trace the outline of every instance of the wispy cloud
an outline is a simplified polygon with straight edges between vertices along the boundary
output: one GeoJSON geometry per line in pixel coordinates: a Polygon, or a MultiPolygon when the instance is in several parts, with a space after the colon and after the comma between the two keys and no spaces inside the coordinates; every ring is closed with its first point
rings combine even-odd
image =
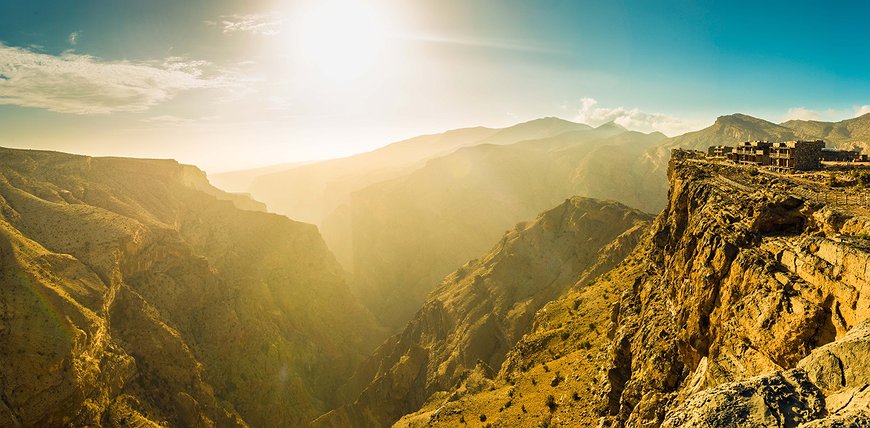
{"type": "Polygon", "coordinates": [[[600,107],[598,101],[593,98],[585,97],[580,100],[581,105],[577,115],[577,120],[593,126],[597,126],[612,121],[617,124],[629,129],[644,132],[658,131],[670,136],[681,134],[699,128],[701,124],[693,121],[677,118],[666,114],[646,112],[636,108],[614,107],[610,108],[600,107]]]}
{"type": "Polygon", "coordinates": [[[216,116],[202,116],[195,118],[184,117],[172,115],[158,115],[142,119],[141,122],[158,125],[159,126],[169,126],[173,127],[200,124],[208,124],[213,123],[220,119],[216,116]]]}
{"type": "Polygon", "coordinates": [[[176,56],[157,61],[134,62],[130,61],[104,61],[93,56],[77,54],[70,51],[55,55],[34,52],[27,49],[0,45],[0,73],[6,78],[0,81],[0,104],[40,108],[62,113],[83,114],[99,114],[142,111],[168,100],[181,92],[194,89],[233,86],[239,84],[228,72],[211,67],[207,62],[185,60],[176,56]]]}
{"type": "Polygon", "coordinates": [[[72,32],[68,37],[68,40],[69,44],[74,46],[78,44],[78,41],[80,37],[81,33],[80,31],[74,31],[76,32],[72,32]]]}
{"type": "Polygon", "coordinates": [[[268,13],[264,14],[253,14],[241,15],[237,14],[221,16],[218,21],[203,21],[208,25],[220,27],[224,34],[241,33],[246,33],[269,36],[278,34],[281,32],[284,21],[283,17],[275,13],[268,13]]]}
{"type": "Polygon", "coordinates": [[[818,112],[804,107],[795,107],[789,109],[786,114],[786,120],[820,120],[821,116],[818,112]]]}
{"type": "Polygon", "coordinates": [[[551,47],[527,43],[520,41],[507,39],[472,37],[456,37],[428,34],[415,33],[413,34],[403,34],[396,36],[402,39],[421,42],[454,45],[479,48],[515,51],[541,53],[558,54],[562,54],[565,52],[551,47]]]}
{"type": "Polygon", "coordinates": [[[829,108],[824,110],[814,110],[804,107],[796,107],[788,109],[783,121],[794,120],[832,121],[838,121],[861,116],[870,112],[870,105],[855,105],[850,108],[840,109],[829,108]]]}
{"type": "Polygon", "coordinates": [[[173,125],[181,125],[191,123],[195,121],[194,119],[176,116],[170,115],[160,115],[151,117],[142,119],[143,122],[150,123],[162,124],[173,125]]]}

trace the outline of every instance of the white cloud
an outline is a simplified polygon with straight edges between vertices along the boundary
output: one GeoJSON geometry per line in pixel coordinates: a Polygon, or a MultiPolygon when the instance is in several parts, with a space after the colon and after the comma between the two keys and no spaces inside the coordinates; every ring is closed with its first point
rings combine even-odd
{"type": "Polygon", "coordinates": [[[224,34],[229,34],[239,32],[249,33],[257,35],[265,35],[269,36],[279,34],[284,20],[276,14],[271,13],[269,14],[228,15],[220,17],[220,21],[203,21],[208,25],[221,27],[224,34]]]}
{"type": "Polygon", "coordinates": [[[804,107],[794,107],[796,108],[791,108],[787,111],[785,120],[820,120],[821,116],[818,112],[804,107]]]}
{"type": "Polygon", "coordinates": [[[870,112],[870,105],[855,105],[850,108],[840,109],[829,108],[822,111],[818,111],[802,107],[796,107],[788,109],[784,120],[804,120],[825,121],[834,122],[861,116],[870,112]]]}
{"type": "Polygon", "coordinates": [[[597,126],[612,121],[617,124],[629,129],[644,132],[658,131],[670,136],[676,135],[698,129],[701,124],[660,113],[653,113],[641,111],[637,108],[629,109],[620,106],[611,108],[600,107],[597,99],[586,97],[580,100],[581,106],[576,120],[593,126],[597,126]]]}
{"type": "Polygon", "coordinates": [[[130,61],[104,61],[91,56],[78,54],[68,51],[58,56],[34,52],[23,48],[11,47],[0,44],[0,74],[6,77],[0,81],[0,104],[40,108],[62,113],[85,114],[99,114],[142,111],[173,98],[177,94],[191,89],[230,86],[237,84],[226,71],[212,71],[208,77],[205,71],[208,63],[201,61],[186,61],[181,58],[174,57],[159,61],[134,62],[130,61]]]}
{"type": "Polygon", "coordinates": [[[79,31],[74,31],[76,32],[72,32],[68,37],[68,40],[69,44],[74,46],[77,45],[81,32],[79,31]]]}
{"type": "Polygon", "coordinates": [[[160,116],[155,116],[144,119],[141,121],[148,123],[152,123],[172,125],[180,125],[184,124],[193,123],[194,119],[187,118],[170,115],[158,115],[160,116]]]}

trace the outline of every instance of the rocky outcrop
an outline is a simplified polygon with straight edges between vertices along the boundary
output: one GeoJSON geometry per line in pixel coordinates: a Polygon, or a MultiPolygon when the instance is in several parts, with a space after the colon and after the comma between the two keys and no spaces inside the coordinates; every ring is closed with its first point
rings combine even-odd
{"type": "Polygon", "coordinates": [[[820,418],[825,414],[824,397],[818,387],[808,380],[805,373],[796,369],[757,377],[738,382],[727,383],[695,394],[677,410],[670,413],[662,425],[666,428],[677,427],[704,427],[711,428],[740,426],[793,427],[820,418]]]}
{"type": "Polygon", "coordinates": [[[169,161],[94,158],[56,153],[1,149],[0,160],[0,350],[4,363],[0,369],[0,426],[247,426],[303,426],[335,401],[334,391],[348,376],[377,334],[370,316],[351,298],[340,269],[313,226],[258,211],[260,204],[210,188],[201,171],[169,161]]]}
{"type": "Polygon", "coordinates": [[[535,220],[519,224],[505,235],[489,253],[464,265],[446,278],[430,295],[427,301],[402,333],[387,340],[358,371],[349,388],[353,402],[323,416],[314,423],[318,426],[387,426],[409,411],[416,409],[437,391],[448,391],[465,382],[476,368],[488,378],[494,377],[495,371],[482,368],[499,368],[511,348],[531,327],[533,317],[538,310],[573,286],[581,287],[618,264],[639,241],[652,217],[617,203],[574,197],[543,213],[535,220]]]}
{"type": "Polygon", "coordinates": [[[866,426],[870,420],[870,370],[867,365],[870,349],[870,323],[865,322],[849,331],[844,337],[814,350],[806,357],[797,363],[797,368],[786,371],[779,371],[749,379],[728,383],[696,393],[670,413],[662,426],[667,427],[721,427],[739,425],[781,427],[809,427],[866,426]]]}
{"type": "Polygon", "coordinates": [[[660,425],[665,414],[638,411],[650,408],[666,408],[695,398],[699,392],[710,390],[711,398],[729,396],[728,390],[711,390],[719,385],[792,368],[813,349],[844,336],[848,330],[867,317],[868,305],[863,296],[868,279],[867,264],[869,252],[861,239],[840,236],[818,221],[819,207],[790,195],[791,182],[739,168],[696,163],[688,160],[672,162],[670,173],[671,189],[668,208],[658,217],[646,247],[646,272],[635,279],[620,301],[602,396],[601,410],[610,425],[660,425]]]}

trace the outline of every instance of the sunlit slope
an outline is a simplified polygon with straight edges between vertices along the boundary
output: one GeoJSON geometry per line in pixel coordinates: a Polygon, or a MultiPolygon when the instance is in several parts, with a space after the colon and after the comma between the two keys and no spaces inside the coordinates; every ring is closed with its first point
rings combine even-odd
{"type": "Polygon", "coordinates": [[[533,316],[540,308],[575,284],[581,287],[597,276],[617,265],[639,240],[652,217],[617,203],[574,197],[507,232],[493,248],[478,259],[471,260],[445,278],[402,332],[387,340],[361,367],[348,387],[352,402],[318,419],[318,426],[387,426],[404,414],[417,408],[434,392],[450,389],[467,376],[479,363],[497,368],[501,365],[509,349],[529,330],[533,316]]]}
{"type": "Polygon", "coordinates": [[[324,235],[352,238],[354,283],[357,293],[383,322],[396,329],[405,323],[424,300],[434,283],[465,261],[484,252],[489,245],[515,224],[575,194],[615,200],[640,208],[655,207],[657,199],[665,196],[647,194],[644,189],[647,178],[643,171],[633,170],[640,160],[641,154],[664,138],[661,134],[644,134],[607,128],[599,130],[575,131],[551,138],[503,146],[483,145],[462,149],[451,155],[432,160],[424,167],[407,176],[375,185],[355,193],[349,210],[350,230],[339,234],[324,224],[324,235]]]}
{"type": "Polygon", "coordinates": [[[376,339],[370,317],[350,296],[339,267],[312,225],[290,221],[283,216],[239,209],[237,205],[257,208],[252,201],[211,189],[200,170],[171,161],[94,158],[57,153],[0,149],[0,242],[3,320],[0,342],[4,363],[0,369],[3,398],[0,414],[0,425],[52,426],[61,424],[122,426],[166,422],[174,426],[246,425],[263,426],[300,426],[330,407],[333,393],[376,339]]]}

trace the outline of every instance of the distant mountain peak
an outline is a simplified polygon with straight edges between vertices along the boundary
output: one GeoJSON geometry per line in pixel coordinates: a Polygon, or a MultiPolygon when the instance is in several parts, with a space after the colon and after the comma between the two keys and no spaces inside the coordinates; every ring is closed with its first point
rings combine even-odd
{"type": "Polygon", "coordinates": [[[611,130],[628,131],[628,129],[623,126],[618,124],[614,121],[609,121],[595,128],[595,129],[602,130],[611,130]]]}
{"type": "Polygon", "coordinates": [[[719,116],[716,120],[715,124],[723,124],[746,123],[770,123],[770,122],[748,115],[740,113],[734,113],[734,114],[719,116]]]}
{"type": "Polygon", "coordinates": [[[577,127],[581,127],[586,124],[579,123],[556,117],[552,116],[544,117],[525,122],[519,123],[512,127],[527,126],[554,126],[577,127]]]}

